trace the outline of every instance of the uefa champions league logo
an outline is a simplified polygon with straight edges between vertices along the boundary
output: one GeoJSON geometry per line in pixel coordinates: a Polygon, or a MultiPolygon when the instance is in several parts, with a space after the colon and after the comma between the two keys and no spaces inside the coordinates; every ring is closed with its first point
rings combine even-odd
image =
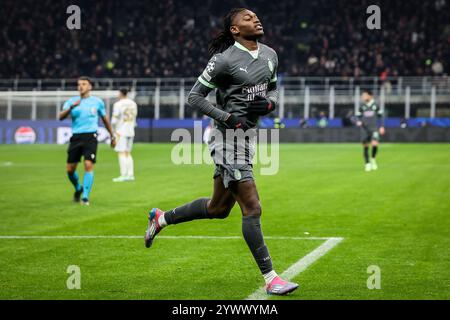
{"type": "Polygon", "coordinates": [[[214,61],[210,61],[207,65],[206,69],[208,73],[210,73],[214,70],[215,66],[215,62],[214,61]]]}

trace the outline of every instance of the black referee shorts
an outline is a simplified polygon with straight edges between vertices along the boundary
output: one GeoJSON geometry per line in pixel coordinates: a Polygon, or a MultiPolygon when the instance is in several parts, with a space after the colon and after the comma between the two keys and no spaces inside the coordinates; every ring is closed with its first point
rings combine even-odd
{"type": "Polygon", "coordinates": [[[80,134],[75,134],[71,137],[69,146],[68,150],[68,154],[67,163],[76,163],[80,162],[82,155],[84,158],[84,160],[89,160],[96,164],[96,157],[98,141],[97,138],[97,133],[84,133],[80,134]]]}

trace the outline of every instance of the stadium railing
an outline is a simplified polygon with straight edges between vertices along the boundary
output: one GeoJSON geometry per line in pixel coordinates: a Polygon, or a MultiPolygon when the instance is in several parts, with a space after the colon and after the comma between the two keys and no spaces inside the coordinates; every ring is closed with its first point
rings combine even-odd
{"type": "MultiPolygon", "coordinates": [[[[332,119],[351,115],[360,106],[360,94],[363,89],[370,89],[375,95],[378,102],[388,116],[408,119],[412,117],[450,117],[450,79],[446,77],[405,77],[387,78],[383,81],[378,77],[345,78],[339,77],[287,77],[279,76],[279,106],[276,116],[283,118],[313,118],[322,112],[332,119]]],[[[201,116],[186,106],[186,98],[196,78],[113,78],[94,78],[95,93],[105,100],[109,113],[117,95],[116,89],[127,87],[131,89],[140,108],[140,113],[143,117],[156,119],[165,118],[197,118],[201,116]]],[[[0,79],[0,120],[27,119],[32,120],[47,119],[56,119],[63,102],[70,96],[76,95],[76,79],[0,79]]],[[[210,95],[210,99],[214,102],[214,95],[210,95]]]]}

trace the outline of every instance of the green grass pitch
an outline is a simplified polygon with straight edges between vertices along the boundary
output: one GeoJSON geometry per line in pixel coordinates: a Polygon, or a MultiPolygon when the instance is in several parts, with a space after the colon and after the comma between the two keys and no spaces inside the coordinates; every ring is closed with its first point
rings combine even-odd
{"type": "MultiPolygon", "coordinates": [[[[343,241],[294,278],[302,287],[284,299],[450,299],[450,144],[383,144],[379,152],[379,171],[367,173],[363,170],[361,145],[357,144],[281,144],[280,149],[280,170],[276,176],[263,176],[255,169],[263,210],[263,234],[274,237],[344,237],[343,241]],[[367,267],[377,265],[381,271],[381,290],[368,290],[367,285],[367,267]]],[[[245,299],[264,283],[243,239],[188,239],[175,236],[241,236],[241,218],[237,205],[227,220],[196,221],[166,228],[160,235],[175,237],[156,239],[152,249],[144,249],[143,238],[103,239],[0,239],[0,299],[245,299]],[[78,265],[81,271],[81,290],[69,290],[66,286],[68,265],[78,265]]],[[[134,153],[137,181],[128,183],[112,183],[111,179],[118,175],[118,165],[115,153],[103,144],[99,150],[90,208],[70,203],[73,191],[65,173],[66,146],[46,145],[18,146],[0,146],[0,236],[111,235],[143,236],[147,224],[146,213],[153,206],[168,209],[196,198],[211,195],[213,166],[205,165],[173,165],[170,156],[173,144],[136,144],[134,153]]],[[[280,273],[323,243],[319,240],[268,239],[267,243],[273,259],[275,269],[280,273]]]]}

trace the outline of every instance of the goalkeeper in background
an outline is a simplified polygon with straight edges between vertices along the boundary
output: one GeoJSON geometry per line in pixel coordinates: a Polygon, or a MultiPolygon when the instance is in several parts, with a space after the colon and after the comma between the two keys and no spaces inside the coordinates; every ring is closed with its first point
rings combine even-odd
{"type": "Polygon", "coordinates": [[[361,127],[361,138],[363,145],[365,165],[365,171],[368,172],[373,170],[377,170],[378,167],[375,159],[377,154],[380,136],[385,134],[383,110],[381,110],[375,102],[372,92],[369,90],[364,90],[362,94],[363,105],[358,110],[356,114],[357,119],[357,126],[361,127]],[[372,151],[370,159],[369,158],[369,143],[372,147],[372,151]]]}
{"type": "Polygon", "coordinates": [[[119,89],[119,100],[113,105],[112,124],[117,143],[115,149],[118,154],[120,172],[120,176],[112,180],[115,182],[134,181],[134,163],[131,154],[135,132],[137,112],[137,105],[132,99],[128,98],[128,89],[119,89]]]}

